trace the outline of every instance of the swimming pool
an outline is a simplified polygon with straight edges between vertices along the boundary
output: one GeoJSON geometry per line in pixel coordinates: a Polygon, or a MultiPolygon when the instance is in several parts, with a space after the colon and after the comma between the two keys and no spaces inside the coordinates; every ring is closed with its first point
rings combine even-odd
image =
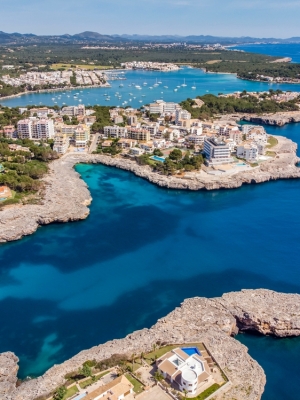
{"type": "Polygon", "coordinates": [[[165,162],[165,158],[164,157],[160,157],[155,155],[149,158],[151,158],[151,159],[156,161],[165,162]]]}
{"type": "Polygon", "coordinates": [[[197,349],[199,348],[193,347],[187,347],[185,348],[181,348],[181,350],[185,352],[187,355],[191,356],[195,354],[197,354],[201,356],[201,352],[197,349]]]}
{"type": "Polygon", "coordinates": [[[236,164],[236,166],[246,166],[248,164],[243,163],[240,163],[236,164]]]}

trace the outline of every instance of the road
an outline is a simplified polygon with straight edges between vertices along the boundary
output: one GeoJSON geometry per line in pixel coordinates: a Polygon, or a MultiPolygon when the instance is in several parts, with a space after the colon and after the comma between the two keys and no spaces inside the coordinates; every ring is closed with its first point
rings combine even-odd
{"type": "Polygon", "coordinates": [[[95,133],[97,134],[93,135],[93,139],[89,149],[89,153],[91,153],[97,149],[97,143],[100,133],[95,133]]]}

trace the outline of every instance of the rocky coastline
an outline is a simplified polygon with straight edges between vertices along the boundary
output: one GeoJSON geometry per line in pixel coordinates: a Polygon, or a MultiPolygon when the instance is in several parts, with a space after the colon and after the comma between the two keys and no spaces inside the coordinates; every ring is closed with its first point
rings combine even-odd
{"type": "Polygon", "coordinates": [[[152,183],[164,188],[182,190],[210,190],[239,188],[244,184],[250,184],[266,182],[281,179],[300,179],[300,169],[295,165],[300,161],[296,154],[297,144],[286,138],[277,136],[278,144],[272,148],[272,152],[276,153],[275,157],[263,163],[258,167],[228,175],[209,175],[201,172],[189,174],[183,177],[162,175],[152,171],[149,166],[140,166],[133,160],[122,157],[112,157],[105,155],[74,153],[70,153],[51,163],[49,174],[44,178],[45,188],[40,204],[33,204],[8,206],[0,211],[0,243],[21,239],[24,236],[34,233],[40,226],[56,222],[65,222],[85,219],[89,214],[88,206],[92,200],[90,193],[85,183],[73,167],[79,163],[99,163],[133,172],[136,176],[146,179],[152,183]]]}
{"type": "Polygon", "coordinates": [[[229,379],[230,383],[226,392],[215,396],[215,400],[230,400],[235,399],[244,400],[259,400],[262,395],[266,381],[264,371],[256,361],[251,358],[246,347],[233,338],[236,333],[251,329],[265,335],[272,335],[280,338],[300,335],[300,294],[285,294],[263,289],[226,293],[220,298],[207,298],[197,297],[185,300],[181,305],[165,317],[158,320],[156,324],[150,328],[134,332],[123,339],[113,340],[106,343],[81,352],[63,363],[52,367],[41,377],[23,382],[20,386],[16,387],[18,364],[18,359],[12,352],[0,353],[0,398],[4,400],[33,400],[40,396],[46,396],[65,382],[65,375],[79,369],[85,361],[94,359],[98,361],[109,358],[114,354],[137,354],[150,351],[155,343],[178,344],[203,342],[229,379]]]}
{"type": "Polygon", "coordinates": [[[280,127],[290,123],[295,123],[300,122],[300,111],[290,111],[286,112],[268,113],[263,114],[259,114],[239,113],[231,114],[219,115],[220,120],[232,121],[236,122],[237,121],[244,121],[256,123],[263,125],[279,126],[280,127]]]}

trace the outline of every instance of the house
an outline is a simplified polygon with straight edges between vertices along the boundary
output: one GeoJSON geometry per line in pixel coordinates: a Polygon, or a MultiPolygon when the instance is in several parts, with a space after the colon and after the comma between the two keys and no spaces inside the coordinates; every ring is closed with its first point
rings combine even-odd
{"type": "Polygon", "coordinates": [[[102,386],[88,394],[84,398],[84,400],[121,400],[126,399],[127,396],[133,393],[133,386],[129,380],[123,375],[113,380],[107,384],[102,386]]]}
{"type": "Polygon", "coordinates": [[[152,153],[155,147],[154,146],[153,142],[151,141],[148,142],[140,144],[140,148],[142,149],[147,153],[152,153]]]}
{"type": "Polygon", "coordinates": [[[175,348],[158,359],[156,363],[159,372],[163,375],[165,379],[177,386],[182,392],[186,391],[189,396],[193,396],[197,393],[201,392],[201,386],[204,386],[208,383],[213,384],[214,380],[207,361],[196,347],[189,347],[187,348],[175,348]]]}
{"type": "Polygon", "coordinates": [[[245,159],[245,160],[250,162],[257,161],[258,157],[258,149],[255,143],[244,143],[244,144],[237,146],[237,150],[236,153],[237,157],[239,157],[245,159]]]}
{"type": "Polygon", "coordinates": [[[138,141],[130,139],[122,138],[124,139],[120,139],[117,143],[117,146],[122,148],[123,149],[131,148],[135,146],[136,146],[137,142],[138,141]]]}
{"type": "Polygon", "coordinates": [[[10,189],[6,186],[0,186],[0,201],[4,201],[9,198],[12,197],[12,194],[10,189]]]}
{"type": "Polygon", "coordinates": [[[139,156],[143,154],[144,154],[145,151],[144,150],[140,148],[135,147],[130,149],[130,154],[134,156],[139,156]]]}

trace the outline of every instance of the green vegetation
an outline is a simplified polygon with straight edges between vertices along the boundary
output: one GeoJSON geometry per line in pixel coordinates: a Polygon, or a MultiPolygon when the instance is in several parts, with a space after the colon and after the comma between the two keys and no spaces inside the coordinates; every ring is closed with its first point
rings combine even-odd
{"type": "Polygon", "coordinates": [[[251,79],[249,80],[257,79],[257,75],[262,75],[276,78],[277,77],[284,77],[290,79],[299,78],[300,70],[300,64],[292,63],[273,63],[269,61],[260,62],[262,60],[252,61],[247,61],[247,57],[244,62],[241,60],[221,60],[217,63],[199,63],[197,66],[211,72],[216,72],[220,73],[224,72],[229,73],[236,73],[239,78],[246,79],[251,79]]]}
{"type": "Polygon", "coordinates": [[[112,156],[114,156],[120,153],[121,153],[122,150],[118,146],[119,137],[115,139],[109,141],[111,141],[111,145],[108,147],[103,147],[103,144],[105,141],[100,142],[95,153],[99,153],[108,154],[112,156]]]}
{"type": "Polygon", "coordinates": [[[272,113],[286,111],[295,111],[300,110],[296,104],[300,100],[295,99],[287,102],[277,103],[273,100],[266,98],[260,99],[253,95],[249,95],[245,92],[242,92],[239,98],[231,97],[220,97],[210,94],[199,96],[196,97],[204,102],[201,108],[194,108],[191,106],[195,105],[195,101],[189,98],[186,100],[180,103],[183,108],[187,110],[192,114],[192,118],[196,118],[205,119],[210,118],[217,114],[223,114],[239,112],[244,113],[255,113],[259,114],[264,113],[272,113]]]}
{"type": "Polygon", "coordinates": [[[77,68],[83,69],[86,70],[103,70],[112,68],[109,66],[96,65],[84,64],[75,64],[77,65],[72,64],[68,64],[56,63],[58,64],[53,64],[51,65],[51,69],[55,70],[59,70],[63,69],[64,70],[72,68],[72,69],[77,68]]]}
{"type": "Polygon", "coordinates": [[[112,121],[110,119],[110,115],[109,110],[113,107],[103,106],[96,106],[98,105],[91,107],[86,107],[92,109],[96,112],[93,114],[96,118],[96,122],[92,125],[91,130],[93,132],[98,132],[102,130],[105,126],[109,126],[112,125],[112,121]]]}
{"type": "Polygon", "coordinates": [[[53,397],[54,400],[63,400],[66,394],[67,394],[67,390],[65,386],[61,386],[63,387],[59,387],[56,391],[53,397]]]}
{"type": "Polygon", "coordinates": [[[143,385],[131,375],[130,374],[126,374],[125,377],[132,383],[134,387],[133,388],[134,392],[137,394],[141,393],[144,389],[143,385]]]}
{"type": "Polygon", "coordinates": [[[94,375],[90,378],[84,381],[79,383],[80,387],[84,389],[84,388],[101,379],[101,378],[109,373],[109,371],[107,371],[98,375],[94,375]]]}
{"type": "MultiPolygon", "coordinates": [[[[21,46],[17,45],[9,45],[13,52],[8,54],[6,46],[0,46],[0,58],[15,66],[15,70],[9,71],[10,76],[15,76],[33,69],[40,71],[50,71],[54,69],[62,70],[79,66],[80,68],[93,69],[120,68],[121,63],[134,60],[139,61],[150,61],[183,64],[188,64],[215,72],[230,72],[237,73],[241,77],[251,79],[258,74],[273,76],[297,77],[300,72],[300,64],[271,63],[276,57],[250,53],[225,50],[217,50],[191,49],[184,46],[173,48],[145,48],[142,43],[136,43],[132,49],[132,44],[122,44],[122,49],[84,49],[81,44],[69,44],[41,43],[37,45],[29,44],[21,46]]],[[[0,95],[4,96],[24,92],[24,87],[15,88],[1,83],[1,76],[8,72],[0,69],[0,85],[4,86],[0,90],[0,95]]],[[[48,85],[40,88],[35,87],[30,89],[46,89],[52,87],[48,85]]],[[[73,84],[77,84],[73,77],[73,84]]]]}
{"type": "Polygon", "coordinates": [[[164,162],[155,161],[151,158],[152,154],[144,154],[136,158],[137,163],[140,165],[148,165],[152,167],[156,171],[161,173],[165,175],[173,175],[178,171],[182,172],[187,171],[199,170],[204,161],[203,156],[201,155],[190,155],[189,151],[186,151],[184,157],[181,149],[174,149],[169,155],[169,157],[166,157],[164,162]]]}
{"type": "Polygon", "coordinates": [[[79,392],[79,391],[75,384],[74,386],[73,386],[68,389],[67,390],[65,394],[62,399],[62,400],[66,400],[75,395],[75,394],[79,392]]]}
{"type": "Polygon", "coordinates": [[[215,392],[220,388],[220,385],[219,385],[215,383],[196,397],[192,398],[195,400],[204,400],[215,392]]]}
{"type": "Polygon", "coordinates": [[[267,148],[271,148],[278,144],[278,140],[272,136],[269,136],[268,141],[268,143],[267,148]]]}
{"type": "Polygon", "coordinates": [[[23,197],[37,192],[42,186],[42,184],[40,180],[48,170],[47,162],[58,157],[57,153],[53,152],[50,146],[46,146],[42,143],[39,145],[35,145],[31,140],[22,140],[14,141],[2,138],[0,140],[0,162],[4,168],[4,172],[0,173],[0,185],[6,185],[12,190],[16,192],[14,198],[1,203],[2,206],[19,202],[23,197]],[[10,143],[18,144],[26,148],[24,150],[12,151],[8,148],[10,143]]]}

